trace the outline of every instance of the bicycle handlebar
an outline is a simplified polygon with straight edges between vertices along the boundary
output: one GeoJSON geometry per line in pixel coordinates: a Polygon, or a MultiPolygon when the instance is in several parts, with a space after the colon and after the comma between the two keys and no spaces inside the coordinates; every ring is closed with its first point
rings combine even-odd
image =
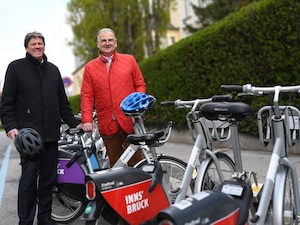
{"type": "Polygon", "coordinates": [[[191,100],[182,100],[178,99],[174,101],[164,101],[160,103],[162,106],[166,106],[173,105],[180,107],[196,107],[200,104],[202,104],[208,102],[215,102],[228,101],[233,99],[233,97],[231,94],[227,94],[225,95],[215,95],[210,98],[199,99],[191,100]]]}
{"type": "Polygon", "coordinates": [[[273,97],[274,107],[274,114],[277,119],[281,117],[281,116],[279,108],[280,108],[279,103],[279,96],[281,92],[290,92],[288,93],[295,92],[300,93],[300,85],[281,86],[279,85],[269,87],[263,86],[259,87],[253,86],[250,84],[247,84],[243,85],[221,85],[221,89],[227,91],[237,91],[235,92],[242,93],[251,95],[262,95],[267,94],[274,93],[273,97]]]}
{"type": "Polygon", "coordinates": [[[239,93],[258,94],[262,94],[286,92],[300,92],[300,85],[296,85],[284,86],[277,85],[272,87],[261,86],[263,87],[257,87],[250,84],[246,84],[244,85],[221,85],[221,89],[225,91],[234,91],[239,93]]]}
{"type": "Polygon", "coordinates": [[[175,105],[175,101],[164,101],[160,103],[163,107],[164,106],[175,105]]]}

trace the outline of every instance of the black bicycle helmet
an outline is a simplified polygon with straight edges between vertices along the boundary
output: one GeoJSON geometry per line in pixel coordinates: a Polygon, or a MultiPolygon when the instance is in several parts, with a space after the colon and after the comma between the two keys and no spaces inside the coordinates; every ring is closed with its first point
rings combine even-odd
{"type": "Polygon", "coordinates": [[[151,100],[150,96],[144,93],[140,92],[135,92],[130,94],[125,98],[124,98],[120,105],[120,106],[122,110],[125,114],[130,113],[142,112],[150,106],[151,100]]]}
{"type": "Polygon", "coordinates": [[[31,128],[22,128],[21,130],[20,128],[18,135],[16,136],[15,143],[16,148],[19,152],[22,158],[30,160],[36,160],[40,158],[44,153],[45,150],[44,147],[41,136],[40,135],[37,131],[31,128]]]}

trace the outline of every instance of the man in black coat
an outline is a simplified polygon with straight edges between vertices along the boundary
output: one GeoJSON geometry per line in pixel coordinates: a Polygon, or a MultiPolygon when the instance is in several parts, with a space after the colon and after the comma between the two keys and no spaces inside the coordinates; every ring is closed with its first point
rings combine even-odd
{"type": "Polygon", "coordinates": [[[18,195],[18,205],[19,225],[32,225],[36,211],[36,205],[38,202],[38,225],[44,225],[55,224],[51,219],[52,193],[56,177],[58,147],[58,143],[60,132],[61,118],[71,127],[79,127],[82,125],[74,117],[67,98],[59,69],[53,64],[47,61],[47,57],[44,53],[45,47],[45,40],[42,34],[37,32],[31,32],[26,35],[24,43],[26,51],[26,57],[9,63],[6,73],[0,107],[0,117],[3,125],[8,137],[15,141],[16,136],[21,128],[32,128],[38,132],[42,138],[45,148],[45,152],[41,158],[37,160],[26,160],[21,157],[22,173],[19,184],[18,195]]]}

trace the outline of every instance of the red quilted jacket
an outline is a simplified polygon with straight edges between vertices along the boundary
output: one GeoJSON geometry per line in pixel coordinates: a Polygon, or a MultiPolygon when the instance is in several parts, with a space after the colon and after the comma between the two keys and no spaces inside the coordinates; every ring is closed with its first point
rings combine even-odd
{"type": "Polygon", "coordinates": [[[82,121],[83,123],[92,122],[92,112],[94,107],[94,103],[96,104],[97,118],[99,131],[102,135],[109,136],[116,134],[118,130],[118,124],[127,133],[133,133],[133,127],[132,120],[124,114],[120,108],[121,101],[132,92],[142,92],[146,93],[146,85],[138,64],[133,56],[126,54],[115,53],[112,60],[109,71],[107,71],[106,60],[102,59],[101,56],[87,63],[84,70],[81,92],[81,101],[82,121]]]}

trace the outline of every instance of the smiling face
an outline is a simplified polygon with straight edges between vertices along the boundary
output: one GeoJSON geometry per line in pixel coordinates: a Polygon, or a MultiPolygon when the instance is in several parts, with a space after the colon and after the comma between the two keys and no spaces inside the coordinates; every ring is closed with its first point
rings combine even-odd
{"type": "Polygon", "coordinates": [[[107,57],[108,57],[112,56],[114,52],[117,47],[117,40],[113,32],[108,31],[104,31],[100,33],[97,40],[97,46],[99,49],[101,54],[102,54],[107,57]]]}
{"type": "Polygon", "coordinates": [[[26,49],[27,52],[35,58],[40,61],[42,60],[44,54],[45,48],[45,46],[42,38],[38,37],[34,37],[29,40],[28,45],[26,49]]]}

